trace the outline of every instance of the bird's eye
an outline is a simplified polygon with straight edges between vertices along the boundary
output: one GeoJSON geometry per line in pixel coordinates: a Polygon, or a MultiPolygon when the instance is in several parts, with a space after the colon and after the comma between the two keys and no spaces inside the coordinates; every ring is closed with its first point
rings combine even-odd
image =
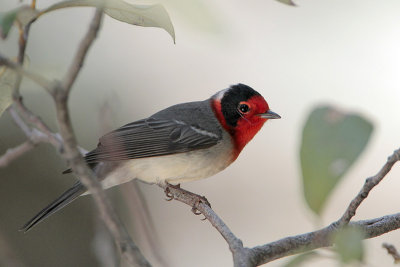
{"type": "Polygon", "coordinates": [[[248,105],[246,104],[240,103],[242,104],[239,104],[238,108],[241,113],[247,113],[250,109],[248,105]]]}

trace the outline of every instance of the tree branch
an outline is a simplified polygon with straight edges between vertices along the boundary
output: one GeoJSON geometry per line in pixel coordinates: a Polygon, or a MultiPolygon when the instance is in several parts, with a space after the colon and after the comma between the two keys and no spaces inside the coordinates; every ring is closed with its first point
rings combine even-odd
{"type": "MultiPolygon", "coordinates": [[[[30,140],[30,128],[23,122],[14,109],[15,108],[22,114],[26,121],[28,121],[32,123],[48,136],[50,142],[60,150],[62,149],[62,141],[54,135],[43,121],[39,117],[34,114],[24,105],[22,97],[20,94],[20,88],[23,76],[27,76],[49,91],[52,85],[52,83],[40,75],[35,73],[30,72],[23,69],[23,65],[25,57],[25,53],[31,24],[32,22],[23,27],[19,24],[19,47],[18,60],[17,64],[1,55],[0,56],[0,64],[10,68],[17,72],[17,76],[14,84],[13,93],[13,100],[14,104],[13,107],[9,108],[9,111],[14,120],[17,124],[24,132],[30,140]]],[[[31,8],[35,8],[37,2],[33,1],[32,2],[31,8]]]]}
{"type": "Polygon", "coordinates": [[[28,139],[30,139],[32,131],[29,127],[21,118],[15,110],[16,108],[20,112],[24,119],[32,124],[40,130],[40,131],[47,136],[47,140],[43,140],[51,144],[55,147],[60,151],[62,151],[63,144],[61,138],[57,134],[53,133],[40,117],[37,116],[28,109],[24,104],[21,97],[17,98],[19,99],[14,99],[14,104],[10,109],[9,107],[9,112],[12,117],[14,121],[23,131],[28,139]]]}
{"type": "Polygon", "coordinates": [[[398,264],[400,261],[400,255],[397,250],[393,245],[387,243],[383,243],[382,246],[387,250],[388,254],[389,254],[393,257],[394,261],[394,264],[398,264]]]}
{"type": "Polygon", "coordinates": [[[1,157],[0,155],[0,168],[3,167],[7,166],[13,161],[31,150],[38,144],[42,142],[50,142],[47,136],[38,130],[37,129],[33,129],[30,133],[29,135],[29,139],[23,143],[14,148],[11,148],[6,151],[1,157]]]}
{"type": "Polygon", "coordinates": [[[378,173],[374,176],[367,178],[364,185],[360,191],[357,195],[351,202],[345,212],[342,216],[337,222],[339,227],[340,226],[347,224],[356,213],[357,208],[359,207],[362,202],[368,195],[371,190],[382,181],[382,180],[391,169],[396,162],[400,160],[400,149],[396,149],[391,156],[389,156],[387,161],[378,173]]]}
{"type": "MultiPolygon", "coordinates": [[[[264,264],[283,257],[297,254],[319,248],[331,246],[334,244],[331,237],[340,230],[334,223],[326,227],[316,231],[291,237],[287,237],[274,242],[252,248],[251,250],[253,266],[264,264]]],[[[349,223],[350,226],[359,227],[365,234],[365,239],[373,238],[400,228],[400,213],[399,213],[368,220],[363,220],[349,223]]]]}
{"type": "Polygon", "coordinates": [[[230,248],[234,248],[238,246],[242,246],[242,242],[235,236],[227,226],[209,206],[203,203],[198,201],[198,200],[194,194],[187,191],[181,188],[177,188],[172,186],[168,186],[168,185],[164,183],[161,183],[158,185],[166,191],[168,187],[168,193],[173,194],[173,199],[179,201],[188,205],[196,209],[202,213],[220,233],[227,242],[230,248]]]}
{"type": "MultiPolygon", "coordinates": [[[[22,120],[18,120],[18,114],[11,108],[10,112],[16,122],[28,137],[28,141],[12,149],[7,150],[5,154],[0,157],[0,167],[8,164],[12,161],[30,150],[39,142],[49,142],[58,148],[73,170],[92,195],[103,220],[107,226],[123,256],[130,265],[150,266],[138,248],[133,242],[109,203],[100,183],[93,172],[89,169],[79,151],[72,126],[68,109],[68,99],[72,86],[80,72],[88,52],[99,31],[103,15],[103,10],[97,7],[95,15],[85,36],[82,40],[72,63],[63,80],[52,82],[38,74],[24,69],[23,64],[30,24],[20,31],[18,64],[0,55],[0,64],[12,69],[18,73],[13,93],[14,105],[24,117],[28,121],[35,125],[40,131],[35,129],[31,130],[22,120]],[[24,76],[29,78],[43,87],[53,96],[56,105],[57,117],[63,141],[59,140],[50,130],[42,120],[25,107],[19,92],[21,81],[24,76]]],[[[395,163],[400,160],[400,149],[394,152],[388,159],[386,163],[376,175],[368,178],[357,196],[353,199],[340,219],[326,227],[319,230],[295,236],[285,238],[266,244],[250,248],[244,247],[242,241],[234,235],[229,228],[208,205],[200,201],[190,194],[181,193],[185,192],[168,186],[169,191],[175,199],[187,204],[201,212],[217,230],[227,242],[232,253],[235,267],[260,265],[284,257],[323,247],[332,246],[333,242],[331,237],[345,225],[357,226],[364,230],[365,238],[372,238],[400,228],[400,213],[389,215],[374,219],[350,222],[358,208],[369,193],[389,172],[395,163]]],[[[33,0],[32,7],[37,3],[33,0]]],[[[165,189],[167,185],[160,185],[165,189]]]]}
{"type": "Polygon", "coordinates": [[[99,30],[103,15],[102,9],[96,9],[96,11],[88,31],[81,43],[75,56],[73,62],[68,71],[64,80],[55,87],[51,89],[56,105],[57,117],[61,135],[64,141],[64,151],[63,156],[69,163],[72,169],[92,195],[98,209],[102,218],[112,235],[121,253],[130,265],[135,266],[151,266],[144,257],[137,246],[133,242],[112,208],[100,183],[86,164],[78,149],[76,140],[70,119],[67,103],[71,87],[75,80],[83,63],[87,52],[99,30]]]}
{"type": "Polygon", "coordinates": [[[3,167],[7,166],[13,161],[21,156],[26,153],[33,149],[36,146],[31,141],[27,141],[23,143],[14,148],[10,148],[1,156],[0,157],[0,168],[3,167]]]}
{"type": "Polygon", "coordinates": [[[24,68],[18,63],[16,63],[1,55],[0,56],[0,66],[5,66],[13,70],[18,74],[26,77],[30,79],[45,89],[49,92],[50,92],[53,87],[53,83],[48,80],[42,76],[34,72],[27,70],[24,68]]]}
{"type": "Polygon", "coordinates": [[[159,185],[164,188],[168,187],[168,192],[172,195],[174,199],[184,203],[200,211],[210,222],[226,240],[232,253],[235,267],[248,267],[261,265],[286,256],[297,254],[319,248],[333,246],[332,236],[347,224],[358,227],[364,231],[366,239],[373,238],[378,236],[400,228],[400,213],[385,216],[378,218],[353,222],[349,223],[350,219],[354,216],[356,210],[367,196],[370,191],[382,180],[391,169],[396,162],[400,160],[400,148],[389,157],[387,161],[378,173],[374,176],[367,179],[359,194],[351,202],[343,216],[337,221],[322,229],[304,234],[285,238],[263,245],[250,248],[243,247],[242,241],[236,237],[217,214],[207,205],[199,201],[191,194],[182,193],[182,189],[178,189],[161,184],[159,185]]]}
{"type": "Polygon", "coordinates": [[[102,9],[97,9],[96,14],[90,25],[89,29],[85,37],[80,44],[79,48],[67,73],[61,84],[62,88],[67,91],[66,94],[68,96],[72,86],[76,79],[84,63],[87,53],[93,42],[97,36],[100,26],[102,18],[102,9]]]}
{"type": "Polygon", "coordinates": [[[0,158],[0,168],[7,166],[13,161],[20,157],[34,148],[38,144],[42,142],[53,143],[53,139],[57,140],[57,144],[62,141],[56,137],[58,136],[52,133],[46,134],[36,129],[32,129],[25,123],[14,109],[9,108],[9,112],[14,121],[17,125],[24,133],[28,140],[14,148],[8,149],[0,158]],[[51,137],[53,138],[49,138],[49,134],[51,137]]]}
{"type": "MultiPolygon", "coordinates": [[[[70,120],[67,104],[68,99],[71,88],[80,71],[87,53],[96,36],[101,24],[103,13],[103,9],[97,9],[89,29],[82,41],[71,65],[64,79],[60,82],[51,82],[40,75],[22,68],[30,25],[20,30],[19,49],[18,64],[0,55],[0,64],[10,68],[18,73],[14,88],[13,95],[14,104],[18,109],[27,121],[29,121],[44,132],[49,137],[42,140],[49,141],[56,146],[69,163],[74,172],[80,179],[92,195],[99,210],[102,218],[113,236],[115,241],[123,256],[131,266],[150,266],[150,265],[133,242],[109,203],[99,181],[88,167],[80,154],[70,120]],[[48,91],[53,96],[57,110],[57,116],[61,135],[63,138],[64,142],[58,140],[43,121],[24,106],[19,90],[23,76],[28,77],[48,91]]],[[[16,122],[24,132],[29,140],[16,148],[8,151],[0,158],[4,165],[33,148],[34,144],[39,141],[33,134],[27,125],[16,117],[18,114],[10,108],[10,112],[16,122]]]]}

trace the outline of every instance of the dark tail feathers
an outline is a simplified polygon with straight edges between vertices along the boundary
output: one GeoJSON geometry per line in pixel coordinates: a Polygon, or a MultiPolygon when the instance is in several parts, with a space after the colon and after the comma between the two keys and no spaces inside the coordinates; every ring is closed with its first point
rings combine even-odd
{"type": "Polygon", "coordinates": [[[20,230],[21,231],[27,232],[28,231],[37,224],[56,212],[70,203],[78,197],[84,192],[86,191],[85,187],[79,182],[77,182],[71,188],[66,191],[59,197],[41,211],[26,223],[20,230]]]}

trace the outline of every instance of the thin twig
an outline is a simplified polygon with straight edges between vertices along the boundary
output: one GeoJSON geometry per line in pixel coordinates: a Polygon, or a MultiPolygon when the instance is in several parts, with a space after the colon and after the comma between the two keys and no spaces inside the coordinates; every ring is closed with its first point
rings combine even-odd
{"type": "MultiPolygon", "coordinates": [[[[24,63],[25,57],[25,53],[27,45],[27,42],[29,34],[31,23],[29,23],[24,27],[19,23],[18,22],[19,32],[19,44],[18,61],[18,65],[22,67],[24,63]]],[[[21,73],[17,73],[17,75],[13,90],[13,96],[14,98],[18,98],[20,96],[20,92],[19,92],[21,84],[23,78],[21,73]]],[[[37,4],[35,3],[31,3],[35,5],[37,4]]]]}
{"type": "Polygon", "coordinates": [[[32,131],[28,125],[24,122],[15,109],[11,108],[9,108],[8,111],[14,122],[24,133],[27,138],[29,139],[32,131]]]}
{"type": "MultiPolygon", "coordinates": [[[[20,94],[20,88],[23,77],[23,73],[17,71],[17,75],[13,90],[13,100],[14,104],[13,107],[9,108],[9,111],[12,117],[19,127],[23,130],[29,140],[30,136],[30,132],[29,128],[18,115],[16,111],[15,113],[14,106],[23,115],[25,120],[32,123],[48,136],[49,140],[58,150],[62,150],[62,143],[60,139],[55,137],[46,124],[37,116],[32,112],[24,105],[22,97],[20,94]]],[[[14,63],[13,67],[23,69],[23,65],[25,58],[25,52],[27,44],[31,25],[32,21],[24,27],[21,25],[19,25],[19,43],[18,64],[14,63]]],[[[50,86],[50,82],[45,80],[44,78],[37,74],[34,74],[39,80],[47,86],[50,86]]],[[[32,8],[35,8],[36,4],[36,1],[32,1],[32,8]]],[[[13,63],[11,60],[6,63],[13,63]]]]}
{"type": "Polygon", "coordinates": [[[10,60],[2,55],[0,55],[0,66],[5,66],[17,72],[17,73],[30,79],[45,89],[50,93],[53,87],[53,83],[48,80],[42,76],[34,72],[25,69],[18,63],[16,63],[11,60],[10,60]]]}
{"type": "Polygon", "coordinates": [[[382,246],[387,250],[388,254],[389,254],[393,257],[394,261],[395,265],[396,264],[400,263],[400,255],[397,250],[393,245],[387,243],[383,243],[382,246]]]}
{"type": "Polygon", "coordinates": [[[175,200],[182,202],[201,212],[205,217],[217,230],[227,242],[231,251],[233,255],[235,266],[248,266],[244,265],[236,264],[240,261],[248,259],[245,255],[247,252],[247,248],[244,248],[241,240],[235,236],[229,228],[217,214],[207,205],[202,202],[199,202],[193,194],[184,194],[185,190],[184,190],[169,186],[163,183],[160,183],[159,186],[165,190],[168,188],[168,193],[172,195],[175,200]]]}
{"type": "MultiPolygon", "coordinates": [[[[283,257],[297,254],[319,248],[327,247],[333,245],[332,235],[339,231],[339,230],[333,223],[325,228],[312,232],[295,236],[288,237],[260,246],[250,249],[253,265],[250,266],[256,266],[264,264],[283,257]]],[[[399,213],[368,220],[363,220],[349,223],[350,226],[358,227],[360,229],[365,232],[365,239],[370,239],[400,228],[400,213],[399,213]]]]}
{"type": "Polygon", "coordinates": [[[400,160],[400,149],[396,149],[393,153],[388,159],[386,163],[376,175],[366,179],[364,185],[360,191],[357,195],[351,202],[341,218],[337,221],[338,227],[342,226],[348,223],[355,214],[357,209],[363,201],[368,195],[371,190],[377,185],[378,185],[391,169],[396,162],[400,160]]]}
{"type": "Polygon", "coordinates": [[[29,122],[36,127],[41,131],[48,136],[49,140],[49,144],[50,143],[55,146],[58,151],[62,151],[63,144],[61,138],[54,134],[41,118],[36,115],[25,106],[22,101],[22,97],[18,99],[14,100],[14,105],[9,109],[12,110],[16,108],[24,118],[24,120],[29,122]]]}
{"type": "Polygon", "coordinates": [[[89,29],[85,37],[80,44],[79,48],[67,73],[61,84],[62,88],[67,91],[67,96],[70,90],[78,75],[84,63],[87,53],[93,42],[97,36],[100,27],[101,15],[99,18],[95,17],[92,21],[90,25],[89,29]]]}
{"type": "Polygon", "coordinates": [[[232,253],[235,267],[244,266],[251,266],[250,257],[250,252],[248,248],[244,247],[242,241],[234,235],[232,231],[229,228],[215,212],[207,205],[203,203],[199,203],[196,208],[202,213],[219,232],[227,242],[232,253]]]}
{"type": "Polygon", "coordinates": [[[208,205],[204,204],[197,199],[191,194],[185,194],[183,189],[179,188],[171,187],[164,183],[160,183],[159,186],[165,190],[168,188],[168,192],[173,195],[173,199],[184,203],[196,209],[202,213],[220,233],[223,237],[228,243],[229,247],[234,250],[237,247],[243,247],[241,240],[236,237],[227,226],[208,205]]]}
{"type": "Polygon", "coordinates": [[[49,128],[43,121],[42,119],[31,112],[23,103],[21,97],[20,100],[14,100],[14,105],[8,109],[9,112],[14,121],[17,125],[25,134],[28,139],[31,139],[32,130],[29,127],[21,118],[15,110],[15,106],[20,112],[26,121],[28,121],[40,130],[34,129],[40,131],[47,136],[47,139],[42,139],[42,141],[52,144],[54,146],[60,151],[62,150],[62,142],[61,137],[57,134],[53,133],[49,128]]]}
{"type": "Polygon", "coordinates": [[[0,167],[4,167],[7,166],[13,161],[20,157],[34,148],[37,144],[45,142],[46,143],[50,143],[48,136],[36,129],[33,129],[30,134],[28,140],[14,148],[9,148],[4,154],[0,156],[0,167]]]}
{"type": "Polygon", "coordinates": [[[101,23],[103,15],[102,9],[97,8],[88,31],[81,43],[65,78],[60,84],[67,87],[59,86],[52,88],[53,95],[56,105],[57,117],[62,138],[63,137],[65,150],[63,156],[69,163],[72,169],[92,195],[94,200],[103,220],[111,233],[121,253],[130,265],[137,266],[151,266],[142,254],[137,246],[133,242],[112,208],[104,192],[100,183],[97,179],[94,174],[87,166],[77,147],[77,143],[72,126],[68,109],[67,102],[69,96],[70,88],[74,82],[80,70],[89,47],[90,47],[96,35],[101,23]]]}
{"type": "Polygon", "coordinates": [[[67,107],[66,98],[64,97],[56,97],[57,118],[59,123],[60,133],[64,140],[64,152],[63,156],[69,163],[72,169],[76,175],[89,191],[92,195],[98,209],[103,220],[112,234],[115,241],[121,253],[130,265],[146,266],[150,266],[146,259],[145,259],[136,245],[131,240],[128,234],[112,208],[102,188],[100,183],[94,175],[94,174],[87,166],[77,147],[77,142],[74,135],[67,107]]]}
{"type": "MultiPolygon", "coordinates": [[[[20,157],[34,148],[38,144],[44,142],[48,143],[52,143],[52,141],[47,135],[36,129],[32,129],[27,125],[25,123],[14,109],[10,108],[9,112],[14,121],[17,125],[25,134],[28,140],[14,148],[9,148],[0,158],[0,167],[4,167],[8,165],[13,161],[20,157]]],[[[54,139],[58,139],[55,134],[51,133],[51,135],[54,139]]]]}
{"type": "Polygon", "coordinates": [[[25,141],[25,142],[21,144],[14,148],[10,148],[1,156],[0,157],[0,168],[3,167],[7,166],[13,161],[21,156],[34,148],[36,146],[30,141],[25,141]]]}

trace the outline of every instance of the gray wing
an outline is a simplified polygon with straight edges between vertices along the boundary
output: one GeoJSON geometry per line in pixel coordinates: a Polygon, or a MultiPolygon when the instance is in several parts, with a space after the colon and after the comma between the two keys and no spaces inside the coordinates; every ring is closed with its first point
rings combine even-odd
{"type": "Polygon", "coordinates": [[[166,155],[191,151],[210,147],[216,144],[221,138],[221,136],[208,130],[204,129],[199,126],[190,125],[182,121],[171,119],[158,119],[150,116],[150,118],[133,122],[103,136],[100,140],[97,148],[87,154],[85,158],[89,165],[94,165],[99,162],[106,161],[116,161],[140,158],[166,155]]]}

